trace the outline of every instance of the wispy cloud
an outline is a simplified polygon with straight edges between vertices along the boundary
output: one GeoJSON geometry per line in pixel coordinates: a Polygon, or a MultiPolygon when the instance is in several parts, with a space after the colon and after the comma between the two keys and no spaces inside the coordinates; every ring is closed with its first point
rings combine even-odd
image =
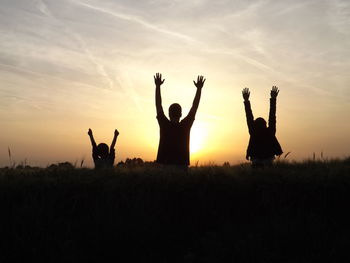
{"type": "Polygon", "coordinates": [[[69,35],[78,43],[82,50],[87,56],[92,63],[94,64],[97,71],[102,78],[106,80],[110,89],[114,89],[114,85],[113,81],[107,73],[104,67],[101,63],[98,62],[98,60],[90,50],[87,44],[82,37],[82,36],[75,32],[70,28],[67,25],[64,21],[60,19],[53,15],[53,14],[49,8],[45,3],[44,0],[39,0],[38,3],[38,7],[41,12],[46,15],[55,20],[60,22],[64,27],[64,29],[67,33],[69,35]]]}
{"type": "Polygon", "coordinates": [[[63,27],[65,32],[76,42],[83,52],[95,67],[97,72],[101,77],[107,83],[110,90],[114,90],[117,87],[123,90],[125,94],[130,100],[134,102],[137,108],[141,112],[142,110],[139,101],[139,96],[133,86],[126,83],[120,81],[120,78],[115,78],[115,80],[108,74],[105,67],[93,53],[90,49],[88,45],[82,36],[70,27],[68,25],[64,20],[60,19],[52,13],[47,4],[45,4],[44,0],[39,0],[39,4],[38,9],[44,14],[57,21],[61,23],[63,27]],[[123,87],[126,85],[128,87],[123,87]]]}
{"type": "Polygon", "coordinates": [[[350,35],[349,29],[350,25],[350,5],[349,1],[341,0],[330,0],[331,4],[330,6],[331,6],[328,17],[330,22],[330,24],[336,31],[341,33],[345,35],[350,35]]]}
{"type": "Polygon", "coordinates": [[[84,7],[91,9],[95,11],[110,15],[111,16],[131,22],[136,23],[146,28],[177,38],[185,41],[191,43],[196,42],[196,40],[189,36],[163,28],[157,25],[151,23],[137,16],[129,14],[117,13],[119,12],[109,10],[105,8],[89,4],[89,3],[84,2],[76,0],[70,0],[73,2],[84,7]]]}

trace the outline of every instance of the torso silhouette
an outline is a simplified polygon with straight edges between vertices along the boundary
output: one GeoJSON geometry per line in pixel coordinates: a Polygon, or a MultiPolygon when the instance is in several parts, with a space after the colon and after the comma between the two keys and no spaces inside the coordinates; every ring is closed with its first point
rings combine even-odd
{"type": "Polygon", "coordinates": [[[275,135],[276,131],[276,99],[271,98],[270,103],[269,124],[267,128],[263,129],[256,129],[250,103],[248,100],[244,102],[246,114],[247,121],[250,137],[249,144],[247,150],[246,158],[259,158],[263,159],[268,158],[272,158],[276,155],[282,154],[283,152],[279,143],[275,135]]]}
{"type": "Polygon", "coordinates": [[[97,153],[97,148],[93,148],[93,151],[92,156],[94,161],[95,167],[95,169],[106,168],[112,168],[114,164],[115,154],[115,149],[110,149],[110,151],[108,155],[104,158],[101,158],[97,153]]]}
{"type": "Polygon", "coordinates": [[[183,165],[187,166],[190,164],[189,141],[190,143],[190,130],[194,121],[194,115],[190,114],[178,123],[171,122],[164,114],[162,110],[162,112],[158,114],[157,118],[160,128],[160,138],[157,157],[157,162],[163,164],[179,165],[183,165]]]}
{"type": "Polygon", "coordinates": [[[276,155],[280,155],[282,152],[280,145],[276,137],[269,127],[261,131],[253,131],[251,134],[247,151],[247,155],[248,157],[265,159],[266,158],[272,158],[276,155]]]}

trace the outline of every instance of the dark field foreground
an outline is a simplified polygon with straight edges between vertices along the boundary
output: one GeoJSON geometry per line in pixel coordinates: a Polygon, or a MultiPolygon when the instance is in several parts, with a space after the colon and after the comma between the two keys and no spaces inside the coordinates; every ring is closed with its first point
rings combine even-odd
{"type": "Polygon", "coordinates": [[[125,168],[97,172],[87,169],[54,168],[40,169],[0,169],[0,262],[22,262],[30,260],[45,262],[111,262],[129,262],[133,261],[146,262],[315,262],[319,261],[334,262],[350,262],[350,159],[340,161],[289,163],[278,163],[275,168],[255,171],[244,165],[231,167],[205,167],[191,168],[188,174],[182,172],[151,167],[125,168]]]}

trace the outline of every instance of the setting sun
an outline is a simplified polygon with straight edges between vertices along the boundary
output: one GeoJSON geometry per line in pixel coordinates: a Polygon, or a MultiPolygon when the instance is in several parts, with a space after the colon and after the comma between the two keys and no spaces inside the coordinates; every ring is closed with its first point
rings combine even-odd
{"type": "Polygon", "coordinates": [[[205,147],[206,147],[206,141],[208,133],[205,123],[201,122],[194,124],[191,130],[190,145],[190,153],[193,154],[200,154],[201,150],[205,147]]]}

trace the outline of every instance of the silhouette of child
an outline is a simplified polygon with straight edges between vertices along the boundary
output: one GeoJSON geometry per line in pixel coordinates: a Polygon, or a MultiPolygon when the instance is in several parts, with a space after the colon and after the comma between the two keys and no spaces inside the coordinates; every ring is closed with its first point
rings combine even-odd
{"type": "Polygon", "coordinates": [[[266,125],[266,121],[260,117],[254,120],[249,99],[250,93],[248,88],[243,89],[242,93],[244,100],[245,109],[247,122],[250,138],[247,150],[246,157],[247,160],[251,160],[253,167],[258,167],[271,166],[276,155],[278,156],[282,154],[283,152],[279,143],[275,135],[276,133],[276,99],[279,92],[278,88],[275,86],[273,86],[271,92],[270,104],[269,121],[268,128],[266,125]]]}
{"type": "Polygon", "coordinates": [[[199,104],[201,95],[201,91],[205,81],[203,76],[197,76],[197,82],[193,81],[193,82],[196,87],[196,92],[192,106],[187,116],[180,121],[182,114],[182,110],[180,105],[176,103],[172,104],[169,108],[169,114],[170,120],[165,116],[162,105],[160,88],[164,81],[161,74],[157,73],[154,77],[156,88],[155,94],[156,104],[157,118],[160,129],[160,137],[157,158],[157,163],[168,165],[173,165],[186,170],[190,162],[190,152],[189,148],[190,138],[190,130],[195,119],[195,117],[199,104]]]}
{"type": "Polygon", "coordinates": [[[95,169],[106,168],[112,168],[114,164],[115,154],[115,149],[114,149],[116,142],[119,133],[117,129],[115,129],[113,141],[112,142],[110,148],[109,148],[107,144],[103,143],[96,145],[96,143],[94,139],[93,134],[91,129],[89,129],[88,132],[92,146],[92,156],[94,161],[95,167],[95,169]]]}

